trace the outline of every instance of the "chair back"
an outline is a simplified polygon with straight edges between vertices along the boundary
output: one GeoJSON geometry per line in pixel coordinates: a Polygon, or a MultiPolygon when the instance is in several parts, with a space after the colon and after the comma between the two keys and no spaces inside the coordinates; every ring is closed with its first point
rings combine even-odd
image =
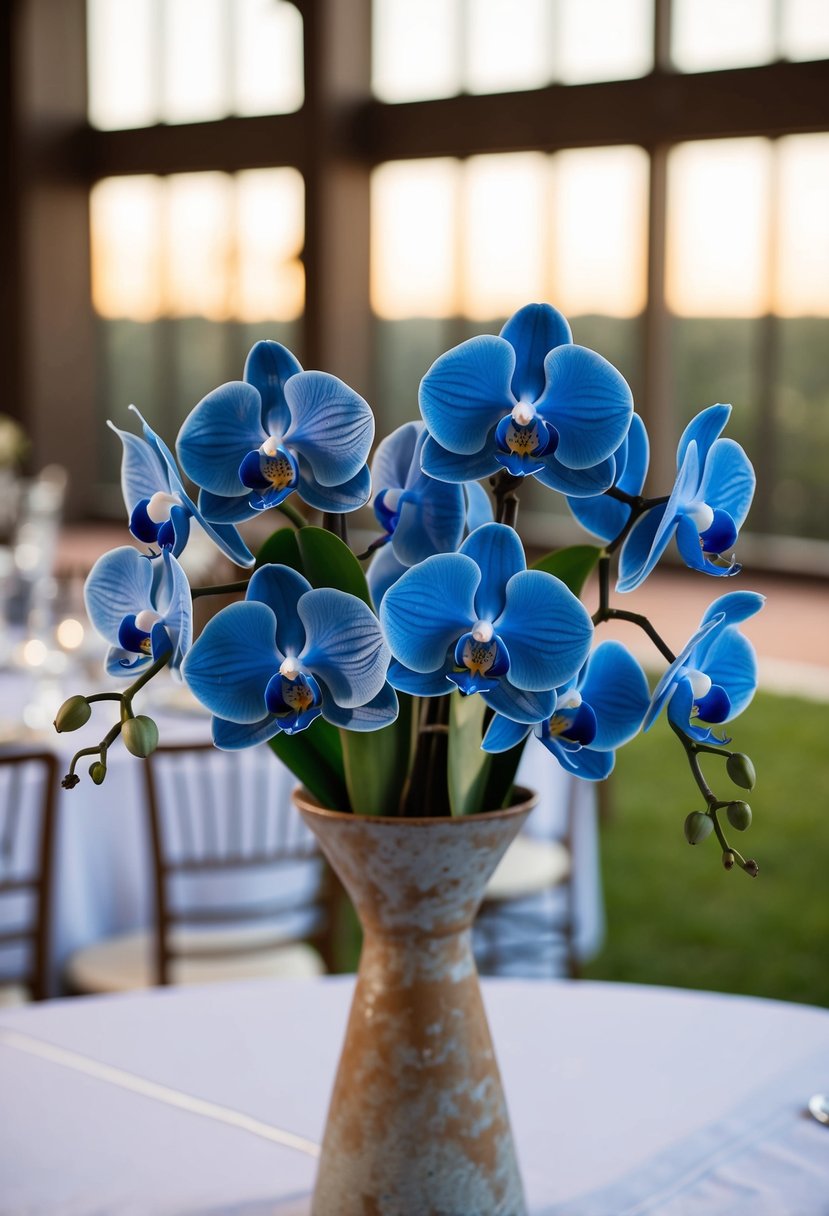
{"type": "Polygon", "coordinates": [[[208,744],[160,746],[148,759],[145,768],[157,899],[156,966],[158,983],[171,983],[171,961],[182,956],[223,957],[242,951],[267,950],[290,942],[311,941],[328,961],[328,928],[327,872],[315,840],[292,805],[285,770],[268,748],[259,747],[240,752],[223,752],[208,744]]]}
{"type": "Polygon", "coordinates": [[[50,910],[55,821],[55,798],[58,776],[58,761],[52,753],[29,752],[0,755],[0,985],[25,984],[34,999],[45,999],[49,994],[50,910]]]}

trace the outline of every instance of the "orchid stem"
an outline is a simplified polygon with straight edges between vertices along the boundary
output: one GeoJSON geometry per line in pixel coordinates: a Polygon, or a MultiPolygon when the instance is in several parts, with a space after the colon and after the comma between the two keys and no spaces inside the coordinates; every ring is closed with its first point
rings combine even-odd
{"type": "Polygon", "coordinates": [[[299,529],[300,528],[307,526],[307,521],[303,515],[297,509],[287,502],[281,502],[275,509],[279,511],[299,529]]]}
{"type": "Polygon", "coordinates": [[[245,591],[250,580],[246,579],[234,582],[218,585],[196,588],[191,589],[192,598],[195,599],[206,596],[229,594],[240,591],[245,591]]]}

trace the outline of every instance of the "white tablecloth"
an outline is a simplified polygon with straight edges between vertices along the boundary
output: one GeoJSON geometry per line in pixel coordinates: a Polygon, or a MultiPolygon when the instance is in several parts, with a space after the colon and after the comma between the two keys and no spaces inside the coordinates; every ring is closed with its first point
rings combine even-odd
{"type": "MultiPolygon", "coordinates": [[[[60,975],[68,956],[79,948],[115,934],[144,928],[153,923],[154,910],[149,830],[145,804],[142,764],[116,742],[109,752],[107,780],[97,788],[86,775],[91,758],[77,765],[82,781],[73,791],[59,790],[52,931],[53,991],[59,991],[60,975]]],[[[595,791],[588,783],[579,783],[577,791],[577,948],[581,957],[589,957],[600,945],[605,928],[599,867],[595,791]]],[[[541,795],[528,825],[535,834],[556,833],[562,830],[572,780],[534,739],[529,741],[518,779],[541,795]]],[[[174,714],[164,692],[185,691],[163,676],[142,703],[136,698],[136,712],[149,712],[159,724],[162,743],[201,742],[210,738],[209,715],[184,709],[174,714]]],[[[95,707],[92,720],[80,731],[58,736],[50,731],[27,743],[57,751],[65,771],[76,749],[97,744],[111,722],[115,704],[106,702],[95,707]]],[[[1,716],[8,722],[20,719],[27,700],[33,696],[33,678],[17,670],[0,674],[1,716]]],[[[47,713],[50,719],[63,698],[79,688],[93,687],[87,675],[68,685],[41,692],[54,703],[47,713]]],[[[282,794],[287,802],[297,779],[270,753],[267,764],[277,765],[284,776],[282,794]]],[[[560,956],[552,957],[551,966],[562,963],[560,956]]],[[[6,745],[23,746],[12,739],[6,745]]],[[[4,911],[0,905],[0,928],[4,911]]]]}
{"type": "MultiPolygon", "coordinates": [[[[57,1002],[0,1014],[0,1206],[3,1216],[149,1216],[204,1214],[306,1216],[327,1103],[343,1035],[352,983],[350,979],[274,981],[57,1002]]],[[[791,1004],[622,985],[506,980],[483,982],[484,994],[509,1105],[530,1216],[817,1216],[829,1211],[829,1130],[805,1115],[806,1103],[815,1090],[829,1090],[829,1012],[791,1004]]]]}

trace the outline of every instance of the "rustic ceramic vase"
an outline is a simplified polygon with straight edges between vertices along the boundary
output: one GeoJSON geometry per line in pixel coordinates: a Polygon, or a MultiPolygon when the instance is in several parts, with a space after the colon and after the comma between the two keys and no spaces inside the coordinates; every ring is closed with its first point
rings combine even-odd
{"type": "Polygon", "coordinates": [[[536,801],[523,790],[521,803],[507,810],[460,818],[379,818],[326,811],[302,790],[293,797],[354,903],[365,935],[357,982],[324,1136],[312,1216],[523,1216],[525,1206],[506,1107],[471,950],[471,925],[491,874],[536,801]]]}

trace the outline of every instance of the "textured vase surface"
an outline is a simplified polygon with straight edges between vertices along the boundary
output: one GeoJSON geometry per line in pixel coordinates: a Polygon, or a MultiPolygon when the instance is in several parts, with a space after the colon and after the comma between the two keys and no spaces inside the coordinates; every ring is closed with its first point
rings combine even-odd
{"type": "Polygon", "coordinates": [[[536,801],[529,796],[511,809],[470,817],[407,819],[362,816],[326,811],[304,792],[296,793],[297,805],[356,907],[364,935],[356,988],[325,1130],[312,1216],[517,1216],[526,1212],[508,1116],[471,948],[471,925],[491,874],[536,801]]]}

